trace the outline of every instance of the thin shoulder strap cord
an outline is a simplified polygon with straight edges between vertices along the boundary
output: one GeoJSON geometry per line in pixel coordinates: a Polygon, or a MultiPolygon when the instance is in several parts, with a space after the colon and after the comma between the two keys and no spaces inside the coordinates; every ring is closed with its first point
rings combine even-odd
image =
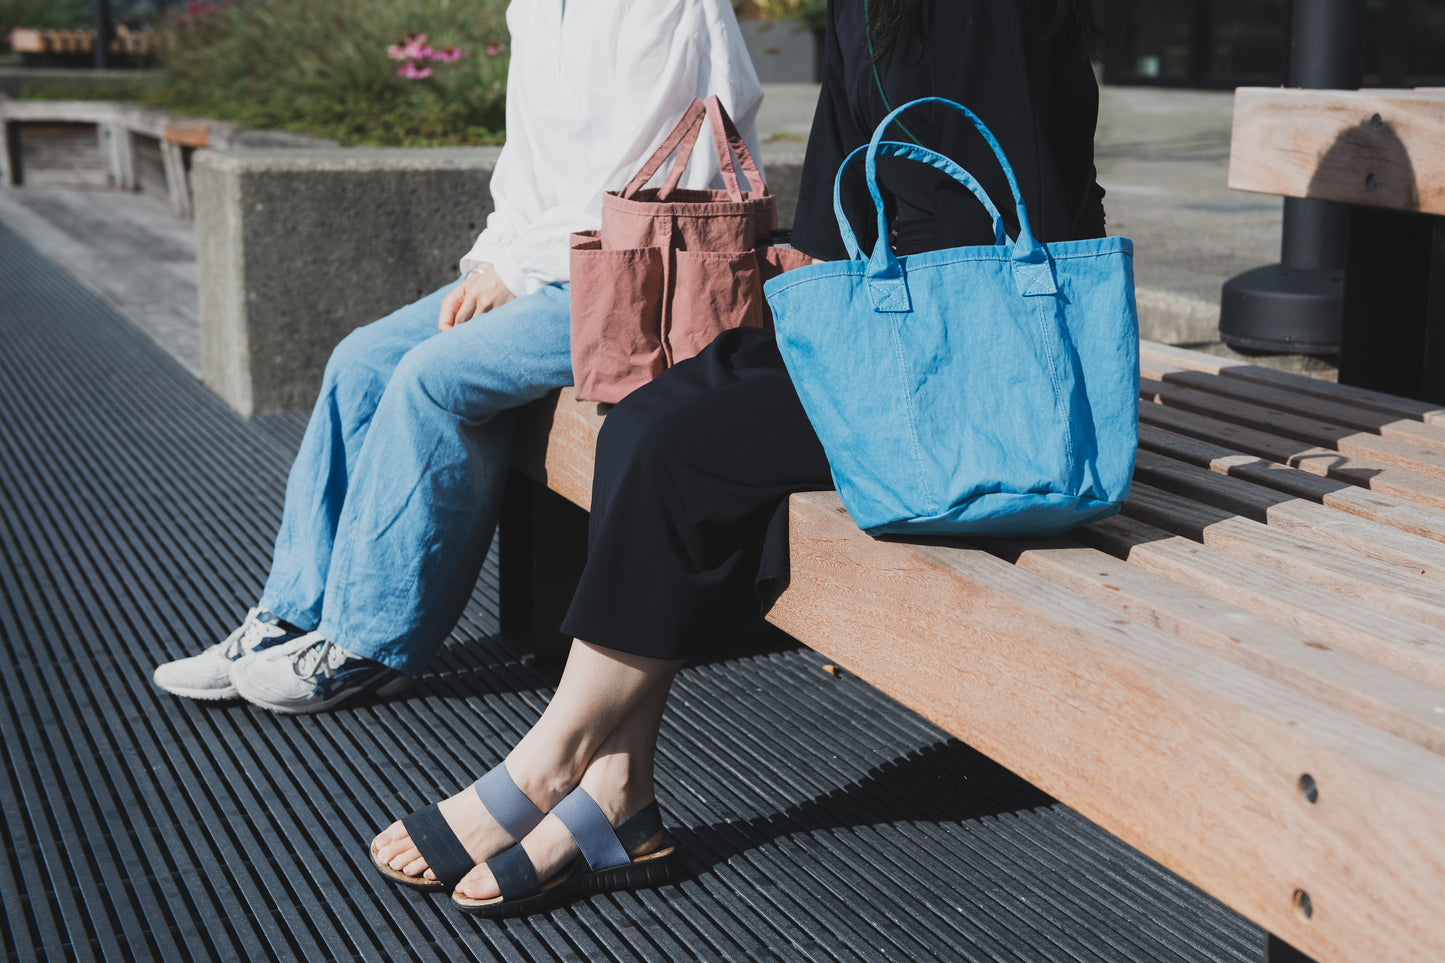
{"type": "MultiPolygon", "coordinates": [[[[894,109],[885,92],[875,57],[868,15],[868,0],[863,0],[865,40],[869,63],[876,88],[884,107],[885,114],[892,113],[894,109]]],[[[901,120],[894,121],[907,137],[916,145],[923,146],[921,142],[901,120]]]]}

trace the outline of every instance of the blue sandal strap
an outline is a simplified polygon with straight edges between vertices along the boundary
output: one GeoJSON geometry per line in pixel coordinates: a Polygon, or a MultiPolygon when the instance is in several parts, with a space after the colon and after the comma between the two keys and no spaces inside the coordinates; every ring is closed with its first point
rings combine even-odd
{"type": "Polygon", "coordinates": [[[438,880],[448,887],[454,887],[473,867],[475,863],[441,814],[437,805],[433,804],[402,818],[402,822],[414,845],[438,880]]]}
{"type": "Polygon", "coordinates": [[[522,846],[518,844],[508,848],[487,862],[487,866],[498,885],[500,894],[506,900],[524,899],[540,892],[541,886],[530,858],[522,846]]]}
{"type": "Polygon", "coordinates": [[[567,828],[576,842],[589,870],[594,871],[628,864],[631,859],[606,817],[589,794],[580,785],[570,793],[551,811],[567,828]]]}
{"type": "Polygon", "coordinates": [[[475,782],[474,789],[489,813],[515,841],[520,841],[543,820],[544,815],[515,783],[506,769],[504,763],[499,763],[475,782]]]}

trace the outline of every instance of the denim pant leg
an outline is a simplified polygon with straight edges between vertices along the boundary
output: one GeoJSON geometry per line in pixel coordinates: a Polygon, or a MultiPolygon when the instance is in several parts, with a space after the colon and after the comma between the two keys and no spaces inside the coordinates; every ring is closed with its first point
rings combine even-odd
{"type": "Polygon", "coordinates": [[[405,355],[386,386],[354,469],[338,526],[318,631],[349,651],[411,673],[421,670],[457,622],[480,573],[498,519],[515,416],[513,409],[571,381],[569,290],[552,285],[424,341],[405,355]]]}
{"type": "Polygon", "coordinates": [[[319,624],[336,531],[353,472],[377,406],[395,368],[410,349],[436,335],[440,303],[454,281],[430,295],[350,333],[334,349],[328,361],[319,395],[288,477],[282,518],[273,553],[270,571],[259,606],[303,628],[313,629],[319,624]]]}

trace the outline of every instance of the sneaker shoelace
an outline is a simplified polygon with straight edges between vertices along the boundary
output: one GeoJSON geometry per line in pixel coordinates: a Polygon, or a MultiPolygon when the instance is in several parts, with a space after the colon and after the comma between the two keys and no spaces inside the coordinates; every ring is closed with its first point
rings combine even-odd
{"type": "Polygon", "coordinates": [[[258,643],[265,639],[285,634],[285,630],[279,626],[263,620],[262,616],[248,616],[241,629],[225,640],[222,654],[228,659],[234,660],[241,655],[254,649],[258,643]]]}
{"type": "Polygon", "coordinates": [[[351,657],[346,651],[325,638],[318,636],[313,642],[296,650],[291,655],[293,670],[297,676],[305,678],[318,676],[328,677],[351,657]]]}

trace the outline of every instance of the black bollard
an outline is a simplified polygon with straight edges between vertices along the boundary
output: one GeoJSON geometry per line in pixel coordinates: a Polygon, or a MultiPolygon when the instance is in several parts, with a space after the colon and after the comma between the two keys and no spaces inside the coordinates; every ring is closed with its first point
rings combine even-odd
{"type": "Polygon", "coordinates": [[[109,0],[93,0],[94,28],[93,62],[96,69],[104,69],[109,66],[109,48],[113,33],[113,26],[109,0]]]}
{"type": "MultiPolygon", "coordinates": [[[[1220,332],[1223,342],[1239,350],[1315,354],[1338,354],[1342,327],[1343,273],[1348,235],[1348,210],[1340,204],[1286,197],[1284,204],[1281,263],[1251,270],[1226,281],[1222,290],[1220,332]]],[[[1290,86],[1323,89],[1358,89],[1361,75],[1364,0],[1293,0],[1289,78],[1290,86]]]]}

